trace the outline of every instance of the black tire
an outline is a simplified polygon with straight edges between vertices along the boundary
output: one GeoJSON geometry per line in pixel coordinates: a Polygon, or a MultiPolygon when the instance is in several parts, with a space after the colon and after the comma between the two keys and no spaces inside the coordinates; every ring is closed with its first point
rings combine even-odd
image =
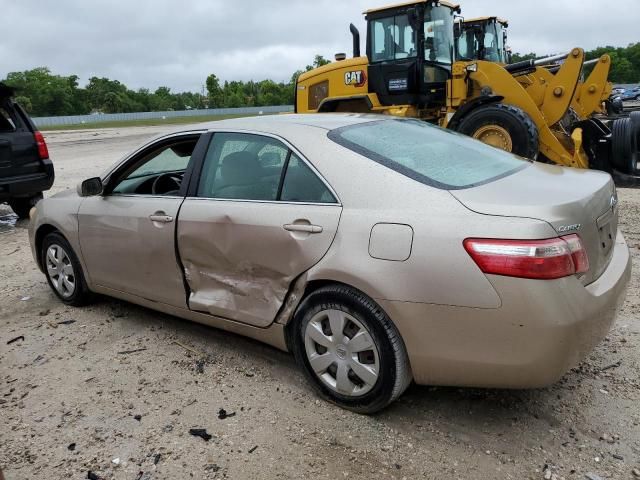
{"type": "Polygon", "coordinates": [[[612,134],[612,163],[617,170],[624,171],[629,154],[628,143],[628,130],[630,127],[629,118],[620,118],[613,121],[611,128],[612,134]]]}
{"type": "Polygon", "coordinates": [[[68,241],[58,232],[53,232],[46,235],[42,243],[42,247],[40,253],[44,272],[51,289],[62,302],[68,305],[75,306],[82,306],[87,304],[92,300],[93,296],[86,283],[80,262],[68,241]],[[73,281],[75,286],[72,292],[68,295],[63,295],[55,284],[61,280],[53,278],[48,267],[48,260],[47,255],[50,248],[55,246],[61,248],[70,262],[65,265],[70,265],[73,271],[73,281]]]}
{"type": "Polygon", "coordinates": [[[481,106],[473,110],[462,119],[457,130],[461,133],[473,137],[484,126],[495,125],[507,131],[511,138],[512,148],[512,153],[527,158],[535,160],[539,152],[539,133],[537,127],[529,115],[520,108],[510,105],[498,103],[481,106]]]}
{"type": "MultiPolygon", "coordinates": [[[[387,315],[376,303],[359,291],[343,285],[331,285],[319,289],[313,292],[304,299],[297,310],[290,326],[289,335],[290,345],[297,361],[309,381],[323,398],[343,408],[362,414],[372,414],[384,408],[399,397],[406,389],[412,381],[412,376],[406,349],[399,333],[387,315]],[[360,395],[343,395],[328,387],[319,377],[311,367],[305,344],[305,332],[310,321],[329,310],[338,310],[347,314],[363,325],[377,349],[379,364],[376,380],[367,392],[360,395]]],[[[349,375],[355,375],[354,371],[350,370],[349,375]]]]}
{"type": "Polygon", "coordinates": [[[629,144],[630,154],[626,166],[626,173],[633,175],[637,174],[638,164],[638,158],[640,155],[640,111],[635,111],[630,114],[629,121],[629,144]]]}
{"type": "Polygon", "coordinates": [[[29,218],[29,213],[32,208],[43,198],[42,192],[41,192],[30,197],[18,198],[14,198],[10,199],[8,203],[16,215],[21,219],[25,219],[29,218]]]}

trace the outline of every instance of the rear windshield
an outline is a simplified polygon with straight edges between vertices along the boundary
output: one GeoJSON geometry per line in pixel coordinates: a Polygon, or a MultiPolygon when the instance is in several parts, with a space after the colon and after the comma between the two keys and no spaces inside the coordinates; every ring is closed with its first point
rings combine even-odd
{"type": "Polygon", "coordinates": [[[420,182],[434,187],[448,190],[468,188],[486,183],[508,175],[526,167],[530,163],[526,160],[451,131],[439,128],[418,120],[408,120],[390,119],[348,126],[330,131],[328,137],[337,143],[391,169],[420,182]]]}

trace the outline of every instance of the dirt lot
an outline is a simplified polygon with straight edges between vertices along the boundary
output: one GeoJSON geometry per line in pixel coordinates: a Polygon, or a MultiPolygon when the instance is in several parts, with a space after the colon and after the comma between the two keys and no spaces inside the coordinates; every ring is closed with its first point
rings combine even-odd
{"type": "MultiPolygon", "coordinates": [[[[589,358],[552,388],[532,391],[512,391],[411,387],[399,401],[379,415],[367,417],[349,413],[318,400],[304,381],[291,356],[253,341],[107,298],[84,309],[67,308],[53,296],[31,257],[25,222],[17,222],[6,207],[0,207],[0,433],[0,463],[7,480],[30,479],[87,478],[89,470],[104,479],[262,478],[531,479],[633,479],[633,469],[640,469],[640,272],[640,191],[620,190],[622,227],[632,250],[635,271],[627,300],[611,333],[589,358]],[[213,436],[208,442],[188,433],[191,428],[205,428],[213,436]],[[236,415],[219,419],[220,408],[236,415]],[[25,337],[8,345],[9,339],[25,337]]],[[[79,180],[97,174],[159,128],[138,128],[50,133],[46,136],[58,171],[55,191],[74,187],[79,180]]]]}

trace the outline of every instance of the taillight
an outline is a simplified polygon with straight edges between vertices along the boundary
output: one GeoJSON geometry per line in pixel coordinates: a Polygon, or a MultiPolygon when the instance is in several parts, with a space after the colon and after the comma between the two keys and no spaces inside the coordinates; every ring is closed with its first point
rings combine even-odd
{"type": "Polygon", "coordinates": [[[565,237],[543,240],[508,240],[486,239],[466,239],[463,246],[484,273],[522,278],[537,279],[555,279],[586,272],[589,268],[588,256],[578,235],[573,234],[565,237]]]}
{"type": "Polygon", "coordinates": [[[48,159],[49,157],[48,147],[47,146],[44,138],[41,132],[37,131],[33,134],[37,145],[38,153],[40,159],[48,159]]]}

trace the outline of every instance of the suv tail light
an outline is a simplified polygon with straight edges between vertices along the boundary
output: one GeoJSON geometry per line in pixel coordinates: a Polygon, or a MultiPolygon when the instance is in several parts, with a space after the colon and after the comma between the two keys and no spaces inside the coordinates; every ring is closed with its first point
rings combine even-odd
{"type": "Polygon", "coordinates": [[[36,142],[38,151],[39,158],[42,160],[49,158],[49,154],[47,145],[43,136],[41,132],[37,131],[34,134],[34,138],[36,142]]]}
{"type": "Polygon", "coordinates": [[[588,256],[578,235],[574,234],[559,238],[543,240],[527,240],[467,239],[463,242],[465,249],[484,273],[522,278],[537,279],[555,279],[587,272],[589,268],[588,256]]]}

